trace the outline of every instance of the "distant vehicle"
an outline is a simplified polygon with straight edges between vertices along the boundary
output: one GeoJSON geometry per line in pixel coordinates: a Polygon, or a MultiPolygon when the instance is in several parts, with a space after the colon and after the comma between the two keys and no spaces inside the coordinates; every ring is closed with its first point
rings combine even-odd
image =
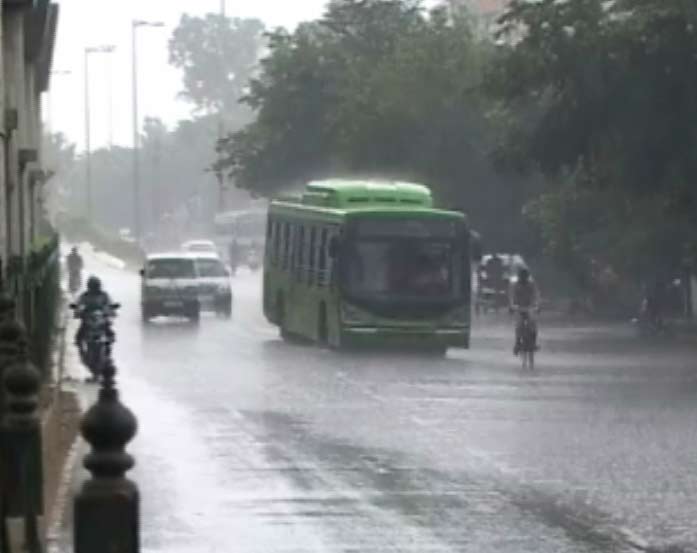
{"type": "MultiPolygon", "coordinates": [[[[486,272],[487,263],[493,258],[494,254],[488,254],[483,256],[476,276],[476,310],[478,313],[482,311],[486,312],[491,309],[497,309],[508,305],[508,292],[511,285],[518,281],[518,272],[521,268],[525,268],[529,270],[529,266],[521,255],[517,254],[502,254],[495,254],[501,259],[503,267],[501,289],[495,290],[494,285],[488,280],[488,276],[486,272]]],[[[530,280],[535,280],[532,276],[530,280]]]]}
{"type": "Polygon", "coordinates": [[[216,245],[213,241],[209,240],[190,240],[182,244],[182,250],[186,252],[195,253],[209,253],[218,255],[218,249],[216,245]]]}
{"type": "Polygon", "coordinates": [[[219,315],[227,318],[231,318],[233,298],[230,280],[231,273],[216,254],[208,253],[190,254],[195,261],[199,292],[199,300],[202,310],[212,311],[219,315]]]}
{"type": "Polygon", "coordinates": [[[264,265],[264,311],[268,320],[278,326],[283,337],[297,336],[334,347],[369,345],[398,345],[442,352],[449,347],[469,347],[471,286],[470,235],[464,213],[434,209],[430,189],[419,184],[332,180],[309,183],[301,197],[273,201],[269,208],[264,265]]]}
{"type": "Polygon", "coordinates": [[[236,250],[237,260],[228,260],[232,265],[236,265],[235,261],[243,261],[248,260],[250,250],[262,251],[264,247],[267,209],[254,208],[249,210],[242,210],[225,212],[217,215],[214,222],[215,239],[221,251],[227,255],[233,242],[236,244],[236,250]]]}
{"type": "Polygon", "coordinates": [[[151,255],[147,257],[145,266],[141,271],[142,282],[141,287],[141,312],[143,322],[148,323],[152,319],[159,316],[180,316],[185,317],[196,323],[199,321],[201,308],[199,297],[199,286],[197,270],[194,257],[190,254],[184,253],[151,255]]]}

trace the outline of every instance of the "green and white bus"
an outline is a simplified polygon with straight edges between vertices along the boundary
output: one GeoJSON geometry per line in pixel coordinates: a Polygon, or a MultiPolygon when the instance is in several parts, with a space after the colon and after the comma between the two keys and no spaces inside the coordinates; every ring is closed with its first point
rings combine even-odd
{"type": "Polygon", "coordinates": [[[471,302],[470,235],[465,216],[459,212],[434,209],[430,189],[419,184],[337,180],[310,182],[299,197],[274,200],[268,210],[264,272],[264,311],[268,320],[279,327],[283,337],[299,337],[337,348],[365,345],[412,346],[437,351],[452,347],[468,348],[470,339],[471,302]]]}

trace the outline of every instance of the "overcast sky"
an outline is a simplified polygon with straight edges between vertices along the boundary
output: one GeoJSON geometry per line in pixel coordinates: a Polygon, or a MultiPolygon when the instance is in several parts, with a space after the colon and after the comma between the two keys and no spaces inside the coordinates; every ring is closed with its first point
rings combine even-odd
{"type": "MultiPolygon", "coordinates": [[[[59,26],[53,68],[55,72],[71,71],[67,75],[53,74],[50,93],[45,100],[45,117],[52,130],[64,132],[80,149],[84,148],[84,47],[115,44],[115,54],[90,54],[90,92],[92,147],[98,147],[107,144],[111,127],[114,144],[132,145],[131,86],[131,19],[159,20],[165,23],[164,28],[139,28],[138,33],[139,75],[139,109],[141,117],[150,116],[161,117],[170,127],[180,119],[189,117],[191,106],[176,97],[181,85],[181,74],[168,64],[167,42],[183,13],[202,14],[220,10],[221,0],[56,0],[60,6],[59,26]],[[112,125],[110,125],[108,83],[111,74],[112,125]]],[[[322,14],[326,0],[227,0],[228,16],[259,17],[270,27],[282,26],[293,27],[300,21],[316,18],[322,14]]]]}

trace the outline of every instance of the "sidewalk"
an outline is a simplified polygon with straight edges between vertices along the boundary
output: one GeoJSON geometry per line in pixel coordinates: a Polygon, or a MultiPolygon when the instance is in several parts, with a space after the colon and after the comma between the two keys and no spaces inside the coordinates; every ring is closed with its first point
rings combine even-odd
{"type": "Polygon", "coordinates": [[[80,362],[73,344],[73,337],[77,328],[77,323],[67,308],[66,300],[66,308],[57,339],[54,363],[53,381],[46,391],[44,402],[45,409],[42,413],[43,454],[45,481],[45,530],[47,551],[63,552],[68,550],[57,544],[57,539],[63,532],[64,522],[72,500],[72,474],[77,466],[82,465],[80,460],[84,453],[79,436],[79,426],[81,417],[89,400],[86,388],[82,383],[87,374],[80,362]]]}

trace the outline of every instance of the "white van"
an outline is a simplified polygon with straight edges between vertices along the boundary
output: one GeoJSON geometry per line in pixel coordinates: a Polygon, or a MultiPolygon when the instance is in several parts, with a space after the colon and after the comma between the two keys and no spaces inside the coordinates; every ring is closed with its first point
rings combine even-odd
{"type": "Polygon", "coordinates": [[[201,305],[199,297],[199,286],[197,268],[194,257],[190,254],[174,253],[151,255],[147,257],[145,265],[141,272],[142,281],[141,286],[141,311],[143,323],[148,323],[152,319],[159,316],[183,316],[196,323],[200,320],[201,305]]]}
{"type": "Polygon", "coordinates": [[[215,253],[192,253],[188,254],[194,259],[197,274],[201,309],[214,312],[219,315],[227,318],[231,317],[233,299],[230,279],[231,272],[215,253]]]}

